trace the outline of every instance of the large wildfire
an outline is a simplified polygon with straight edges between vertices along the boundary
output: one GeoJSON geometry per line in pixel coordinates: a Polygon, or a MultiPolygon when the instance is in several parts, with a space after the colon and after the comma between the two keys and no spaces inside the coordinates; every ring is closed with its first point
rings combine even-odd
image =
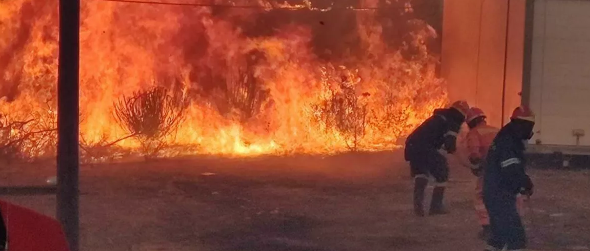
{"type": "MultiPolygon", "coordinates": [[[[81,4],[80,53],[80,134],[82,155],[97,158],[129,152],[157,155],[199,154],[248,155],[304,153],[330,153],[353,150],[381,150],[394,148],[398,138],[406,134],[435,109],[446,102],[445,83],[436,76],[437,59],[429,51],[428,45],[436,36],[436,32],[424,22],[414,18],[410,1],[349,0],[333,5],[323,1],[292,1],[281,3],[263,1],[207,1],[219,6],[197,6],[115,2],[100,0],[82,0],[81,4]]],[[[56,135],[56,101],[58,38],[58,0],[2,0],[0,6],[0,109],[2,129],[0,137],[2,154],[29,158],[55,155],[56,135]]],[[[183,3],[196,3],[189,0],[177,0],[183,3]]]]}

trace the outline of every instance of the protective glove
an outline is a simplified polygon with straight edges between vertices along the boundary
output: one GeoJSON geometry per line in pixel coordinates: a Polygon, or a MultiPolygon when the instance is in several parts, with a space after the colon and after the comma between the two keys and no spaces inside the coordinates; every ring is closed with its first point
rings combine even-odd
{"type": "Polygon", "coordinates": [[[528,189],[524,188],[521,188],[520,193],[521,194],[529,197],[533,195],[533,190],[532,188],[528,189]]]}
{"type": "Polygon", "coordinates": [[[520,193],[521,194],[529,196],[529,197],[533,195],[533,190],[534,186],[532,182],[532,181],[528,175],[527,174],[525,182],[523,187],[521,188],[520,193]]]}
{"type": "Polygon", "coordinates": [[[469,159],[470,163],[472,164],[471,171],[473,175],[477,177],[481,176],[482,172],[481,163],[481,158],[473,156],[470,156],[469,159]]]}
{"type": "Polygon", "coordinates": [[[443,148],[448,152],[446,153],[453,154],[456,150],[456,137],[452,135],[446,135],[444,138],[444,144],[443,148]]]}
{"type": "Polygon", "coordinates": [[[470,156],[469,159],[470,163],[475,166],[480,166],[481,162],[482,162],[480,157],[470,156]]]}

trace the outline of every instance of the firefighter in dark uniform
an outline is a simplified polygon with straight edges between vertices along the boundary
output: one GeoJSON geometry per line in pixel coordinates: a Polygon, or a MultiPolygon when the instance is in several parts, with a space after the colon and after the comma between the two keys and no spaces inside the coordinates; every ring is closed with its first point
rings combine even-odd
{"type": "Polygon", "coordinates": [[[510,122],[499,131],[490,148],[485,162],[483,195],[485,204],[489,214],[490,220],[491,236],[488,240],[486,251],[495,251],[504,249],[511,250],[524,250],[526,246],[526,236],[517,208],[517,197],[518,193],[528,196],[532,195],[533,189],[533,183],[525,171],[525,161],[524,157],[525,143],[533,136],[534,115],[528,107],[520,106],[514,110],[510,122]]]}
{"type": "Polygon", "coordinates": [[[435,187],[433,191],[429,213],[430,215],[443,214],[447,212],[443,206],[443,200],[446,184],[449,174],[448,162],[442,152],[454,153],[456,150],[456,138],[462,124],[464,123],[466,114],[469,109],[469,105],[464,101],[457,101],[448,108],[435,110],[433,115],[416,128],[408,137],[405,143],[405,160],[410,162],[411,174],[414,179],[414,211],[417,216],[424,216],[423,202],[425,189],[428,184],[428,178],[430,175],[434,177],[436,181],[435,187]]]}

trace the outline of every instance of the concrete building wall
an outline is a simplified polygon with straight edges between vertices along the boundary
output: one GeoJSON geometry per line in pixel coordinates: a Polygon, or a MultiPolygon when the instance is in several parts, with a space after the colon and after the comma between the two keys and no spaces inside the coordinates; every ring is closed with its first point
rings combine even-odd
{"type": "Polygon", "coordinates": [[[530,97],[529,104],[536,113],[536,134],[532,141],[547,145],[578,146],[590,146],[590,137],[584,135],[578,140],[573,131],[590,132],[590,83],[590,20],[590,1],[560,0],[536,0],[534,7],[534,17],[531,65],[530,97]]]}

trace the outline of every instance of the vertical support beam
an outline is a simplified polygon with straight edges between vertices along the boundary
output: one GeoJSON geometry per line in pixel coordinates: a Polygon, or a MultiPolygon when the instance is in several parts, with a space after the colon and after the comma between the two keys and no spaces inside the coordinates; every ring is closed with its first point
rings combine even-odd
{"type": "Polygon", "coordinates": [[[70,246],[70,251],[79,251],[79,191],[78,187],[79,163],[79,45],[80,0],[59,0],[59,36],[58,81],[58,118],[57,175],[58,179],[57,190],[57,216],[63,227],[70,246]]]}
{"type": "Polygon", "coordinates": [[[501,120],[501,126],[505,126],[505,115],[506,93],[507,70],[508,60],[508,53],[509,39],[510,17],[510,8],[511,4],[510,0],[507,0],[506,22],[505,40],[504,55],[504,66],[503,73],[502,94],[502,102],[501,107],[502,105],[501,120]]]}
{"type": "Polygon", "coordinates": [[[533,34],[534,14],[534,0],[526,0],[525,21],[524,37],[523,60],[522,88],[521,97],[521,104],[524,105],[530,106],[530,89],[531,85],[532,53],[533,34]]]}

